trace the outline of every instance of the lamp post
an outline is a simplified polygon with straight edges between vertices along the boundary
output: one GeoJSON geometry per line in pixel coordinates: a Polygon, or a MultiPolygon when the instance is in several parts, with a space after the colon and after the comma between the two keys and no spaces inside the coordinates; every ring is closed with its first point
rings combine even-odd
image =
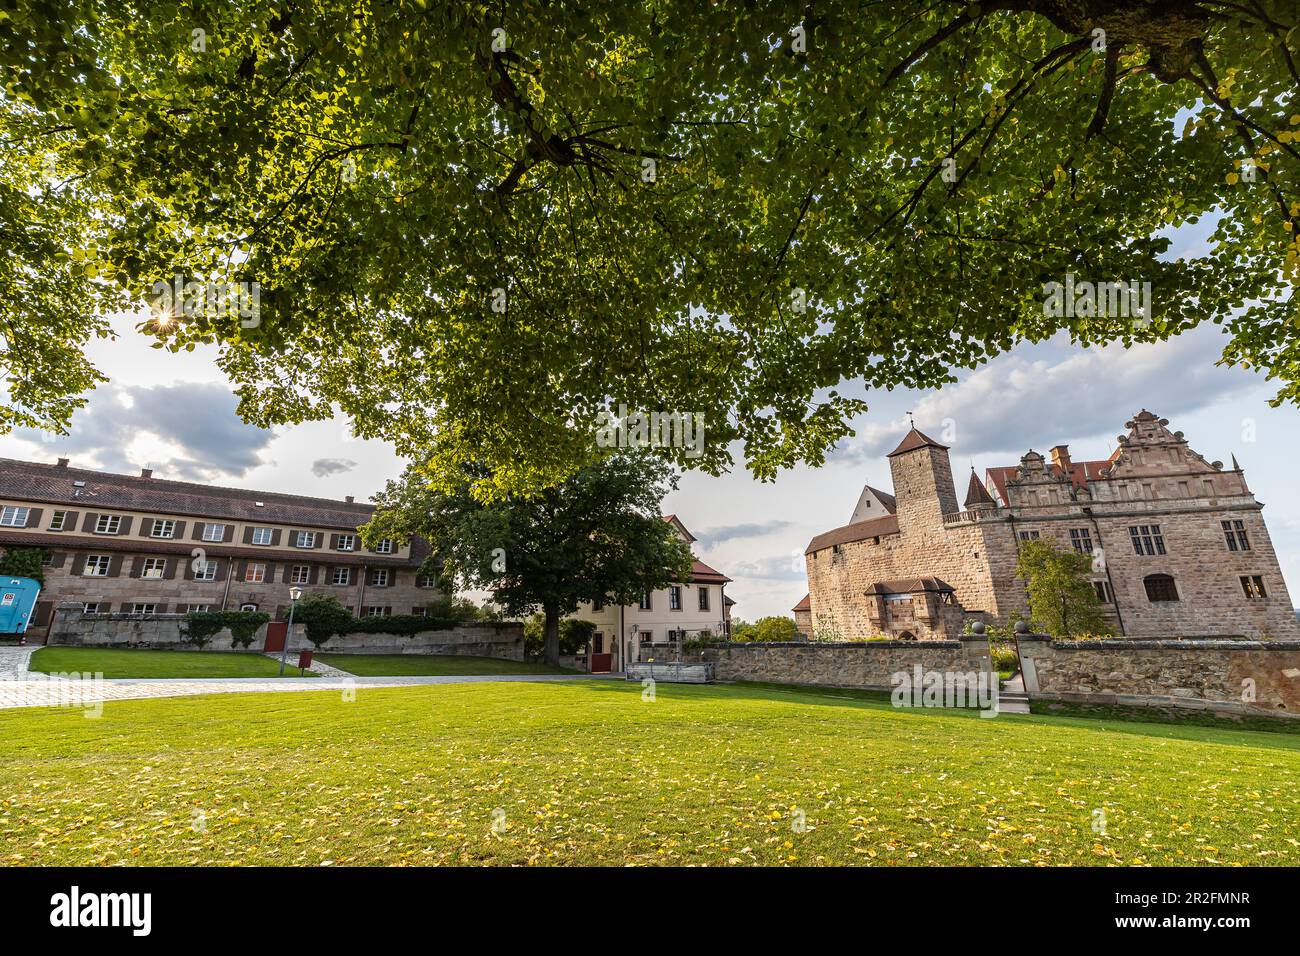
{"type": "Polygon", "coordinates": [[[303,590],[299,587],[291,587],[289,590],[291,601],[286,632],[282,646],[280,663],[279,676],[284,676],[287,646],[292,634],[293,621],[295,608],[297,603],[302,596],[303,590]]]}

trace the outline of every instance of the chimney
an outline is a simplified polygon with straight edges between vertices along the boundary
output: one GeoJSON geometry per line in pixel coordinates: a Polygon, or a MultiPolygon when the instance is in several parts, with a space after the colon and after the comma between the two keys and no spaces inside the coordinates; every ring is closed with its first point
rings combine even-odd
{"type": "Polygon", "coordinates": [[[354,503],[354,496],[349,495],[345,497],[345,501],[349,504],[354,503]]]}
{"type": "Polygon", "coordinates": [[[141,471],[140,477],[146,479],[152,478],[153,474],[152,469],[147,468],[143,468],[141,471]]]}
{"type": "Polygon", "coordinates": [[[69,464],[69,458],[58,458],[56,467],[67,468],[69,464]]]}
{"type": "Polygon", "coordinates": [[[1061,444],[1051,448],[1051,458],[1054,466],[1060,469],[1067,477],[1071,477],[1071,462],[1068,450],[1068,445],[1061,444]]]}

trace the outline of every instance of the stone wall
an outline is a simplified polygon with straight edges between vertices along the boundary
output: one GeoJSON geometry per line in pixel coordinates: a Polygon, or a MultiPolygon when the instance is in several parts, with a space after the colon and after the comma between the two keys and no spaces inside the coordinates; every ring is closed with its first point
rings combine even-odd
{"type": "MultiPolygon", "coordinates": [[[[522,623],[487,623],[473,622],[446,629],[424,631],[411,635],[376,633],[358,633],[332,637],[318,649],[323,653],[362,654],[412,654],[480,656],[516,660],[524,660],[524,636],[522,623]]],[[[48,641],[50,645],[97,647],[131,647],[149,649],[198,650],[183,643],[181,631],[186,614],[162,614],[146,617],[124,614],[85,615],[79,606],[62,606],[55,612],[48,641]]],[[[295,625],[288,641],[289,651],[314,648],[300,625],[295,625]]],[[[222,629],[203,650],[211,651],[243,650],[232,646],[229,631],[222,629]]],[[[265,645],[266,626],[262,626],[247,650],[261,654],[265,645]]]]}
{"type": "Polygon", "coordinates": [[[928,671],[964,673],[991,670],[987,639],[970,637],[951,641],[887,641],[840,643],[732,643],[709,646],[701,651],[687,655],[687,659],[712,662],[715,666],[715,679],[722,681],[752,681],[879,690],[893,690],[891,675],[900,672],[911,673],[917,665],[928,671]]]}
{"type": "Polygon", "coordinates": [[[1232,713],[1248,713],[1300,717],[1300,641],[1201,640],[1197,641],[1120,639],[1088,641],[1053,641],[1041,635],[1020,635],[1019,645],[1026,690],[1031,698],[1090,703],[1185,708],[1232,713]]]}

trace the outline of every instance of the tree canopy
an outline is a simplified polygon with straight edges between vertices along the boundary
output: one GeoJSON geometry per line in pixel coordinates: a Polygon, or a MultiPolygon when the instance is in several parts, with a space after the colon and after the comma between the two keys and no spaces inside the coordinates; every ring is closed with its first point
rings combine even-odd
{"type": "Polygon", "coordinates": [[[1061,549],[1055,542],[1044,540],[1031,540],[1022,543],[1017,565],[1017,576],[1025,581],[1031,620],[1033,624],[1055,637],[1066,639],[1081,636],[1110,634],[1111,629],[1095,589],[1089,577],[1093,562],[1093,555],[1061,549]]]}
{"type": "Polygon", "coordinates": [[[490,591],[493,599],[507,614],[520,615],[540,610],[544,617],[545,658],[551,664],[559,663],[561,618],[594,601],[621,606],[634,603],[646,592],[689,579],[693,562],[689,547],[660,513],[661,500],[677,481],[670,464],[646,455],[607,454],[588,464],[561,483],[529,495],[507,495],[484,502],[472,492],[483,481],[482,466],[462,464],[460,484],[450,492],[432,486],[424,469],[413,467],[376,497],[377,512],[361,532],[367,542],[420,535],[433,549],[422,570],[439,574],[449,584],[490,591]]]}
{"type": "MultiPolygon", "coordinates": [[[[708,439],[700,458],[669,448],[677,463],[718,472],[738,440],[751,470],[763,479],[800,460],[817,465],[865,405],[839,386],[934,388],[1014,345],[1063,332],[1079,345],[1159,340],[1206,321],[1228,326],[1226,358],[1278,379],[1277,401],[1300,400],[1300,358],[1291,293],[1300,198],[1300,35],[1295,4],[1281,0],[1012,0],[838,4],[719,2],[488,5],[430,0],[191,0],[179,3],[32,0],[0,11],[1,146],[25,151],[26,186],[0,186],[0,226],[7,243],[31,196],[76,198],[78,236],[50,233],[23,253],[44,280],[110,283],[142,301],[164,280],[258,283],[261,306],[253,322],[218,307],[158,316],[144,327],[167,350],[215,341],[248,421],[266,425],[348,414],[361,436],[386,438],[454,485],[462,460],[487,464],[493,494],[559,481],[590,455],[592,419],[608,405],[702,414],[708,439]],[[1150,282],[1149,316],[1044,308],[1047,283],[1150,282]],[[1173,258],[1171,230],[1204,219],[1211,238],[1204,257],[1173,258]],[[38,151],[54,154],[52,175],[33,160],[38,151]]],[[[55,340],[71,351],[100,330],[85,307],[63,306],[55,340]]],[[[43,300],[26,295],[9,311],[8,347],[42,323],[43,300]]],[[[43,387],[69,396],[88,384],[84,365],[79,373],[43,387]]],[[[48,417],[66,422],[66,410],[47,398],[48,417]]]]}

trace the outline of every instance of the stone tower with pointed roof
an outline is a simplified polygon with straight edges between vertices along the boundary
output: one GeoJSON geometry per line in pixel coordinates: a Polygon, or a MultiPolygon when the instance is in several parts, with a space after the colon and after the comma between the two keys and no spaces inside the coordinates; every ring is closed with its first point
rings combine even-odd
{"type": "Polygon", "coordinates": [[[1015,576],[1020,549],[1027,540],[1050,540],[1062,548],[1093,555],[1091,579],[1113,631],[1124,636],[1152,638],[1242,637],[1300,639],[1300,629],[1261,511],[1234,456],[1231,470],[1191,449],[1182,433],[1168,430],[1168,421],[1144,409],[1128,421],[1113,453],[1105,460],[1073,461],[1066,444],[1051,446],[1050,458],[1030,449],[1017,465],[989,468],[982,483],[972,468],[963,509],[958,508],[947,448],[913,427],[889,456],[896,500],[891,511],[816,536],[805,552],[813,630],[850,637],[905,634],[923,639],[954,636],[971,616],[1008,623],[1028,610],[1023,582],[1015,576]],[[913,584],[927,579],[937,582],[934,588],[918,590],[913,584]]]}
{"type": "Polygon", "coordinates": [[[888,456],[900,528],[908,528],[918,531],[941,525],[943,515],[959,512],[947,447],[912,427],[900,443],[888,456]]]}

